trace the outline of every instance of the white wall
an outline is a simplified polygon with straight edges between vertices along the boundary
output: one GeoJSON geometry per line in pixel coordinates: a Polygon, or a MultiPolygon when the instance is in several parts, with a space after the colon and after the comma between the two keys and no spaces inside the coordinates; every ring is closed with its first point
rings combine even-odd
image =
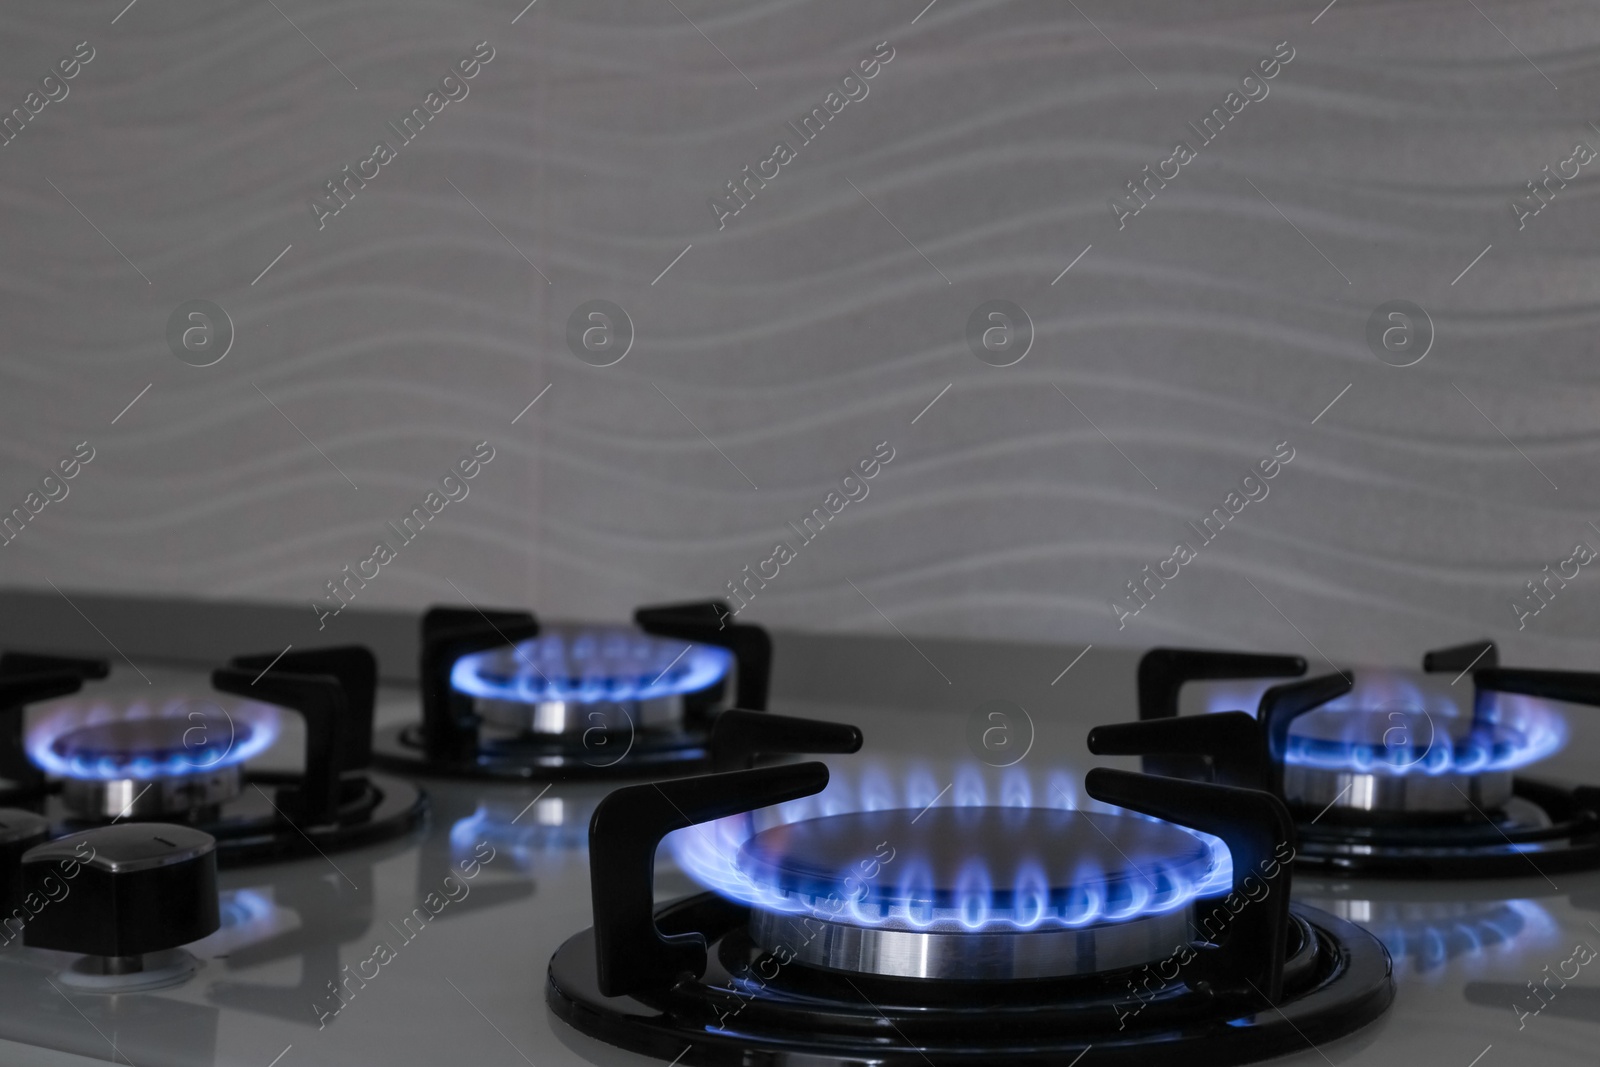
{"type": "Polygon", "coordinates": [[[1510,198],[1581,140],[1597,146],[1600,18],[1578,2],[1375,2],[1301,3],[1007,3],[952,0],[876,3],[538,2],[513,25],[520,3],[253,2],[9,3],[0,17],[0,107],[19,106],[35,81],[85,39],[96,56],[0,155],[0,505],[10,509],[75,442],[91,441],[96,457],[0,556],[0,584],[193,593],[305,603],[409,510],[476,440],[493,442],[494,462],[359,595],[368,607],[467,598],[600,618],[646,600],[712,595],[771,549],[877,441],[891,442],[896,458],[753,602],[748,617],[790,627],[890,632],[874,605],[909,634],[1022,636],[1072,643],[1208,642],[1409,661],[1425,646],[1492,633],[1522,660],[1586,662],[1600,577],[1584,572],[1519,633],[1511,605],[1525,582],[1596,533],[1595,198],[1588,168],[1519,233],[1510,198]],[[1120,632],[1109,603],[1280,440],[1296,451],[1270,488],[1120,632]],[[894,60],[721,232],[706,201],[837,83],[886,39],[894,60]],[[496,58],[321,231],[307,203],[344,163],[354,165],[478,41],[496,58]],[[1107,200],[1179,139],[1285,39],[1295,59],[1120,232],[1107,200]],[[1362,338],[1372,308],[1395,298],[1421,303],[1438,329],[1427,359],[1404,370],[1379,363],[1362,338]],[[995,297],[1023,305],[1038,330],[1028,357],[1007,369],[980,364],[962,338],[972,308],[995,297]],[[624,361],[596,370],[567,351],[567,315],[597,297],[625,307],[638,336],[624,361]],[[167,316],[190,298],[222,304],[238,332],[225,360],[197,370],[168,351],[167,316]]]}

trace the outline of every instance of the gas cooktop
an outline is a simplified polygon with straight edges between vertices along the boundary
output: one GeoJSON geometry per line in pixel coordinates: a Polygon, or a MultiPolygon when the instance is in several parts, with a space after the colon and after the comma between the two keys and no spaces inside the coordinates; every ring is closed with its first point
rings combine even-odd
{"type": "MultiPolygon", "coordinates": [[[[1316,812],[1234,784],[1135,774],[1131,757],[1089,752],[1089,731],[1136,715],[1139,651],[1095,649],[1063,675],[1069,655],[1044,647],[918,642],[950,684],[904,643],[775,635],[769,709],[724,759],[693,774],[617,779],[418,775],[369,770],[358,747],[335,746],[339,780],[407,790],[426,816],[396,833],[228,854],[227,812],[248,794],[289,807],[304,802],[309,716],[276,705],[296,687],[237,697],[268,663],[197,669],[118,661],[29,706],[48,796],[35,821],[0,818],[0,851],[31,846],[23,886],[42,910],[34,935],[0,932],[0,1062],[55,1064],[538,1064],[974,1062],[1134,1062],[1166,1050],[1192,1063],[1273,1062],[1591,1063],[1595,1021],[1589,962],[1600,943],[1600,872],[1546,868],[1528,851],[1529,870],[1485,878],[1378,879],[1302,861],[1291,843],[1316,812]],[[127,782],[213,775],[224,758],[240,778],[129,805],[127,782]],[[133,927],[184,940],[177,956],[131,937],[116,910],[154,907],[165,918],[133,927]],[[204,900],[209,878],[220,890],[214,915],[182,900],[204,900]],[[138,895],[159,874],[166,900],[138,895]],[[130,738],[153,765],[129,762],[130,738]]],[[[1584,780],[1599,733],[1577,707],[1554,706],[1563,740],[1538,760],[1541,781],[1584,780]]],[[[393,736],[424,719],[424,702],[412,684],[376,685],[372,736],[393,736]]],[[[578,627],[549,625],[570,656],[578,627]]]]}

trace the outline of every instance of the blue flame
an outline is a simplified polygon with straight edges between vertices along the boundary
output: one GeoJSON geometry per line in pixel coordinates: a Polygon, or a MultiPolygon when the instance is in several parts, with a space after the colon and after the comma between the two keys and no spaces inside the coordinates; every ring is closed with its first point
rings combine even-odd
{"type": "MultiPolygon", "coordinates": [[[[1551,756],[1566,744],[1566,720],[1547,701],[1511,694],[1487,694],[1476,711],[1456,699],[1445,681],[1392,671],[1363,671],[1350,692],[1294,720],[1282,759],[1289,764],[1360,773],[1444,775],[1511,771],[1551,756]]],[[[1260,687],[1216,686],[1207,693],[1207,710],[1212,712],[1253,707],[1250,695],[1260,687]]]]}
{"type": "Polygon", "coordinates": [[[896,855],[894,875],[878,893],[782,889],[751,878],[740,866],[740,848],[758,832],[773,827],[847,812],[901,809],[918,812],[936,804],[942,807],[1041,807],[1064,811],[1091,810],[1158,823],[1134,812],[1097,804],[1080,809],[1070,773],[1059,770],[1046,773],[1041,787],[1018,767],[1007,768],[996,782],[986,778],[989,769],[965,764],[950,775],[936,776],[923,767],[905,774],[897,783],[879,768],[867,768],[856,783],[836,772],[824,792],[753,813],[692,826],[669,834],[663,842],[679,867],[696,881],[726,898],[769,911],[905,929],[998,929],[1073,928],[1095,923],[1114,923],[1182,908],[1198,897],[1226,894],[1232,885],[1232,861],[1225,844],[1217,837],[1178,827],[1203,845],[1205,873],[1197,878],[1161,857],[1136,857],[1140,878],[1112,879],[1090,862],[1078,862],[1068,885],[1056,885],[1038,862],[1021,862],[1015,871],[990,870],[978,856],[960,869],[954,901],[936,902],[930,868],[914,854],[896,855]]]}
{"type": "Polygon", "coordinates": [[[565,702],[590,703],[650,700],[698,692],[715,684],[730,674],[732,653],[720,647],[653,637],[629,627],[616,627],[554,628],[510,648],[498,648],[462,656],[451,669],[451,688],[470,696],[518,703],[565,702]]]}
{"type": "Polygon", "coordinates": [[[174,695],[160,702],[136,701],[130,704],[63,702],[47,705],[27,731],[26,748],[31,761],[44,772],[66,778],[97,780],[147,780],[207,773],[245,762],[265,751],[278,739],[280,710],[264,703],[244,702],[221,705],[211,699],[174,695]]]}

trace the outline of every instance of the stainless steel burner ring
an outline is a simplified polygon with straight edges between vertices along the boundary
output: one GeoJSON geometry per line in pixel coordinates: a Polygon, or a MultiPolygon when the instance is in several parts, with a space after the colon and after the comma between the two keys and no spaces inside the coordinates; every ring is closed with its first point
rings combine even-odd
{"type": "Polygon", "coordinates": [[[1212,845],[1173,825],[1125,815],[1033,807],[961,806],[859,811],[781,824],[759,832],[739,847],[738,870],[768,894],[794,903],[792,910],[752,902],[749,932],[755,943],[779,958],[830,970],[919,979],[1031,979],[1091,974],[1161,961],[1183,950],[1195,936],[1190,922],[1196,889],[1217,870],[1212,845]]]}
{"type": "Polygon", "coordinates": [[[1032,979],[1083,975],[1138,966],[1170,958],[1192,943],[1190,906],[1125,921],[1080,927],[1044,927],[1027,930],[923,930],[862,926],[752,908],[750,927],[751,940],[774,956],[821,968],[901,978],[983,980],[1032,979]]]}
{"type": "Polygon", "coordinates": [[[242,789],[242,773],[238,764],[200,773],[146,780],[134,779],[68,779],[63,782],[62,798],[69,810],[79,817],[96,820],[121,818],[138,819],[198,816],[237,797],[242,789]]]}
{"type": "Polygon", "coordinates": [[[522,732],[555,737],[560,736],[579,738],[593,730],[623,734],[635,729],[666,729],[681,725],[684,719],[685,699],[682,694],[645,700],[585,702],[556,700],[531,703],[479,697],[474,699],[474,709],[486,722],[522,732]]]}
{"type": "Polygon", "coordinates": [[[1391,813],[1417,813],[1428,814],[1486,812],[1502,808],[1512,797],[1512,773],[1508,771],[1427,774],[1420,767],[1399,773],[1379,768],[1369,771],[1324,768],[1297,764],[1285,765],[1283,783],[1285,798],[1292,804],[1320,812],[1326,809],[1348,815],[1391,813]]]}

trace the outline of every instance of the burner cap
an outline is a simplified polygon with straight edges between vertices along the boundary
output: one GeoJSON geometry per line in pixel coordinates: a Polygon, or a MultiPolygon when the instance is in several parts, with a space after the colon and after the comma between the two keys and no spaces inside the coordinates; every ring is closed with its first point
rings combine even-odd
{"type": "Polygon", "coordinates": [[[717,683],[729,675],[734,657],[725,648],[651,636],[632,627],[553,628],[519,644],[462,656],[451,669],[451,686],[458,692],[480,699],[531,704],[561,701],[583,703],[647,701],[693,694],[717,683]]]}
{"type": "Polygon", "coordinates": [[[185,718],[168,717],[113,720],[81,726],[54,739],[50,746],[55,755],[86,776],[101,778],[143,778],[202,772],[220,763],[235,745],[244,746],[253,735],[249,723],[196,712],[185,718]]]}
{"type": "Polygon", "coordinates": [[[215,775],[253,758],[271,746],[278,736],[282,709],[252,700],[224,705],[210,699],[173,694],[153,701],[113,702],[61,702],[46,706],[26,730],[25,744],[29,760],[43,772],[72,781],[107,782],[143,782],[215,775]]]}
{"type": "Polygon", "coordinates": [[[1382,770],[1401,772],[1414,768],[1422,774],[1470,773],[1516,767],[1534,754],[1543,754],[1557,739],[1554,728],[1538,729],[1546,724],[1534,723],[1531,731],[1512,724],[1434,717],[1426,708],[1373,706],[1347,710],[1316,710],[1296,720],[1289,737],[1286,763],[1355,771],[1382,770]]]}
{"type": "Polygon", "coordinates": [[[1187,902],[1215,871],[1216,860],[1209,842],[1173,825],[1130,816],[1030,807],[943,807],[856,812],[790,823],[761,831],[743,845],[736,864],[741,872],[799,910],[830,911],[829,918],[920,929],[934,925],[969,930],[1004,925],[1015,929],[1118,921],[1171,910],[1187,902]],[[848,914],[828,905],[830,898],[848,903],[848,914]]]}

